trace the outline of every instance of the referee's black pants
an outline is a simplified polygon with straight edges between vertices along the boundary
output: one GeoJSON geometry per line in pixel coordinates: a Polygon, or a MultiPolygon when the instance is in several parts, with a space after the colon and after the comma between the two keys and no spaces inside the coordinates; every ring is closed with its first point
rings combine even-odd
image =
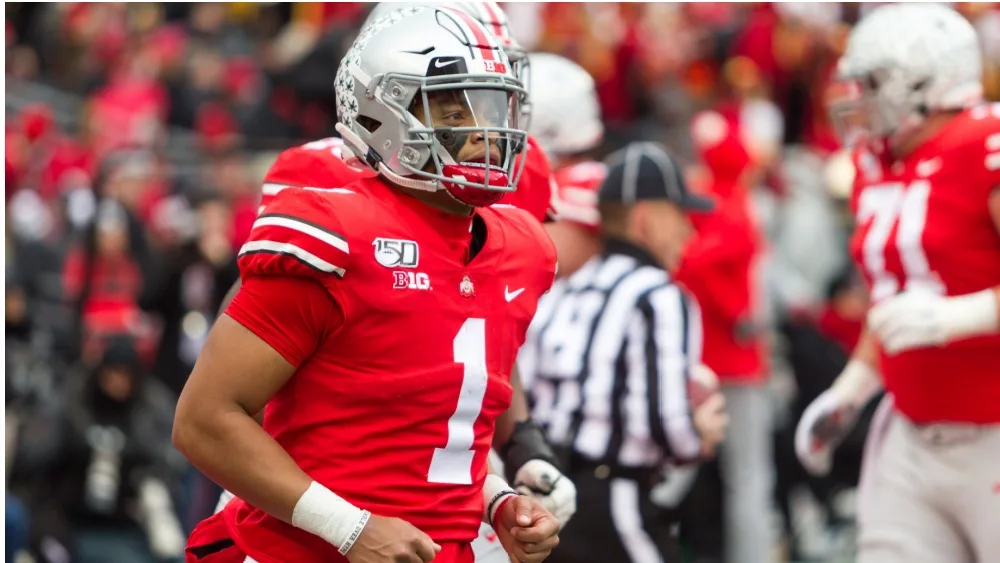
{"type": "Polygon", "coordinates": [[[577,488],[577,513],[560,533],[560,543],[546,561],[552,563],[673,563],[680,561],[670,516],[662,509],[653,504],[650,499],[653,472],[627,471],[612,471],[607,466],[573,463],[568,474],[577,488]]]}

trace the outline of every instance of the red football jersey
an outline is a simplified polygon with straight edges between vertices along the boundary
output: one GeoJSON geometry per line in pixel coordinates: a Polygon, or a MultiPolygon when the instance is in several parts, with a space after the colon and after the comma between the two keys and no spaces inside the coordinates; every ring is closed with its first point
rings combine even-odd
{"type": "Polygon", "coordinates": [[[559,219],[571,221],[583,225],[593,232],[598,232],[600,228],[600,214],[598,208],[598,191],[607,174],[607,166],[601,162],[593,161],[583,161],[562,167],[554,172],[553,176],[558,195],[559,219]]]}
{"type": "MultiPolygon", "coordinates": [[[[989,195],[1000,185],[1000,103],[974,108],[956,117],[931,140],[901,161],[893,162],[891,157],[860,150],[855,156],[857,175],[851,201],[858,223],[850,246],[854,258],[861,267],[868,282],[874,304],[904,291],[920,291],[949,296],[963,295],[1000,285],[1000,237],[986,207],[989,195]]],[[[895,395],[895,403],[901,412],[918,423],[949,421],[980,423],[1000,423],[1000,336],[969,338],[943,346],[916,349],[892,355],[881,354],[881,369],[887,390],[895,395]]]]}
{"type": "Polygon", "coordinates": [[[502,204],[511,205],[527,211],[540,222],[556,219],[557,205],[556,201],[558,196],[548,160],[543,150],[532,136],[528,136],[526,150],[519,158],[525,158],[524,169],[518,181],[516,191],[505,195],[501,201],[502,204]]]}
{"type": "MultiPolygon", "coordinates": [[[[483,511],[482,488],[496,419],[511,402],[510,372],[539,299],[549,288],[555,276],[555,249],[539,223],[524,211],[504,206],[476,210],[488,233],[482,250],[466,264],[472,220],[440,212],[372,177],[337,189],[290,188],[280,191],[262,212],[238,258],[246,285],[256,276],[304,276],[320,282],[341,312],[330,316],[321,344],[297,366],[297,372],[266,406],[264,427],[311,478],[373,514],[406,519],[441,544],[465,544],[476,537],[483,511]]],[[[347,561],[332,546],[236,499],[224,509],[228,530],[240,548],[260,563],[347,561]]],[[[447,547],[442,563],[471,563],[471,550],[447,547]]]]}

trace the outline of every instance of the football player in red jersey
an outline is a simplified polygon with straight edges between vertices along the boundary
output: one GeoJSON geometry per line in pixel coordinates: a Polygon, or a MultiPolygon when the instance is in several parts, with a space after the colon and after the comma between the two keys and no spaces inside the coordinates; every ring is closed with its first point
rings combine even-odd
{"type": "MultiPolygon", "coordinates": [[[[501,451],[508,478],[514,482],[520,492],[533,494],[564,525],[575,511],[576,492],[572,482],[564,477],[556,466],[556,459],[541,430],[528,419],[527,403],[516,370],[510,375],[513,391],[512,406],[497,421],[494,446],[501,451]]],[[[266,175],[262,191],[261,210],[280,191],[292,186],[311,186],[318,187],[344,185],[357,178],[375,175],[339,138],[327,138],[286,150],[279,156],[266,175]]],[[[546,228],[557,230],[564,225],[553,223],[555,199],[548,162],[544,153],[528,136],[528,154],[521,169],[520,160],[524,154],[518,156],[517,190],[506,194],[500,202],[524,209],[540,221],[546,221],[546,228]]],[[[522,72],[527,64],[525,53],[510,37],[505,14],[494,1],[471,3],[383,3],[376,6],[365,24],[402,7],[433,6],[459,10],[473,17],[491,31],[510,61],[515,73],[522,72]]],[[[489,561],[491,557],[505,562],[507,556],[489,525],[484,523],[475,546],[478,561],[489,561]]],[[[223,492],[215,510],[220,511],[233,496],[228,492],[223,492]]],[[[238,289],[238,282],[227,297],[225,306],[238,289]]],[[[522,106],[521,116],[524,120],[529,112],[522,106]]],[[[560,250],[560,254],[570,254],[564,250],[560,250]]]]}
{"type": "Polygon", "coordinates": [[[569,276],[598,252],[601,244],[599,237],[600,216],[597,206],[597,192],[607,173],[605,165],[588,155],[602,143],[604,130],[594,80],[585,69],[569,59],[551,53],[533,53],[528,56],[532,79],[529,84],[529,98],[533,112],[528,131],[552,160],[554,181],[556,185],[559,220],[547,225],[547,230],[558,250],[559,276],[569,276]]]}
{"type": "Polygon", "coordinates": [[[199,525],[189,541],[187,561],[326,562],[427,561],[471,563],[471,544],[481,519],[492,523],[510,556],[525,563],[542,562],[557,542],[558,521],[533,498],[516,494],[499,475],[489,474],[486,460],[497,417],[511,405],[510,372],[538,300],[555,278],[555,249],[537,221],[520,209],[490,206],[514,187],[517,151],[523,149],[525,133],[517,127],[520,87],[502,50],[479,22],[456,11],[411,7],[391,13],[364,28],[336,73],[339,129],[352,151],[379,174],[339,187],[294,187],[279,191],[266,206],[238,257],[244,285],[213,329],[177,406],[174,443],[204,472],[237,495],[222,512],[199,525]],[[263,429],[251,418],[266,405],[263,429]]]}
{"type": "Polygon", "coordinates": [[[797,429],[796,446],[801,462],[815,474],[829,470],[830,450],[852,427],[857,412],[883,384],[887,394],[870,432],[859,493],[859,560],[863,563],[1000,562],[1000,539],[996,521],[1000,510],[1000,213],[1000,105],[982,105],[980,48],[974,29],[961,15],[942,5],[924,4],[877,7],[853,30],[838,68],[839,82],[830,106],[832,119],[855,149],[856,179],[851,200],[858,224],[850,247],[869,284],[873,306],[868,315],[867,331],[842,375],[805,411],[797,429]]]}

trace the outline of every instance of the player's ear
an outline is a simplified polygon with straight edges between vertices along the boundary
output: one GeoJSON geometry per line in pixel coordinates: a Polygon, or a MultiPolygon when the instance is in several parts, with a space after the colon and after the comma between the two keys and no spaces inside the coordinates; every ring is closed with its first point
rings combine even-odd
{"type": "Polygon", "coordinates": [[[650,221],[651,216],[649,203],[645,201],[640,201],[627,208],[626,217],[628,233],[640,241],[647,241],[652,236],[650,221]]]}

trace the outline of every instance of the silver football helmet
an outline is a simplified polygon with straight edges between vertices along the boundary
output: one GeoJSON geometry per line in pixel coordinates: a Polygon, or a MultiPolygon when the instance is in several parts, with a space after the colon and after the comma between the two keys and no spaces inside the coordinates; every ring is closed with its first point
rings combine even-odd
{"type": "MultiPolygon", "coordinates": [[[[527,87],[530,74],[528,53],[511,35],[507,15],[497,2],[440,2],[427,1],[423,2],[379,2],[367,17],[366,25],[378,18],[401,8],[419,6],[426,7],[447,8],[461,11],[473,17],[492,33],[506,54],[511,65],[514,75],[527,87]]],[[[530,100],[527,96],[521,99],[522,123],[526,125],[531,115],[530,100]]]]}
{"type": "Polygon", "coordinates": [[[603,141],[604,129],[594,80],[588,72],[575,62],[558,55],[546,53],[533,53],[528,56],[532,70],[532,79],[528,88],[534,114],[528,130],[546,152],[563,156],[588,151],[599,145],[603,141]]]}
{"type": "Polygon", "coordinates": [[[398,9],[418,6],[425,7],[450,8],[461,11],[471,16],[481,23],[487,30],[491,32],[507,55],[515,71],[515,75],[521,78],[519,71],[527,62],[527,51],[511,36],[508,17],[497,2],[428,2],[379,2],[368,15],[365,25],[398,9]]]}
{"type": "Polygon", "coordinates": [[[966,108],[979,103],[983,97],[981,55],[975,30],[966,19],[950,8],[939,4],[897,4],[877,7],[855,27],[849,36],[846,51],[839,62],[835,82],[828,93],[827,101],[832,121],[847,145],[866,137],[896,138],[919,125],[931,111],[966,108]]]}
{"type": "Polygon", "coordinates": [[[524,148],[527,134],[519,125],[519,101],[526,93],[512,71],[504,50],[479,22],[465,13],[450,9],[410,6],[379,17],[365,26],[339,66],[335,83],[340,132],[349,148],[390,181],[401,186],[430,191],[444,189],[461,202],[475,206],[490,205],[513,189],[523,159],[514,158],[524,148]]]}

